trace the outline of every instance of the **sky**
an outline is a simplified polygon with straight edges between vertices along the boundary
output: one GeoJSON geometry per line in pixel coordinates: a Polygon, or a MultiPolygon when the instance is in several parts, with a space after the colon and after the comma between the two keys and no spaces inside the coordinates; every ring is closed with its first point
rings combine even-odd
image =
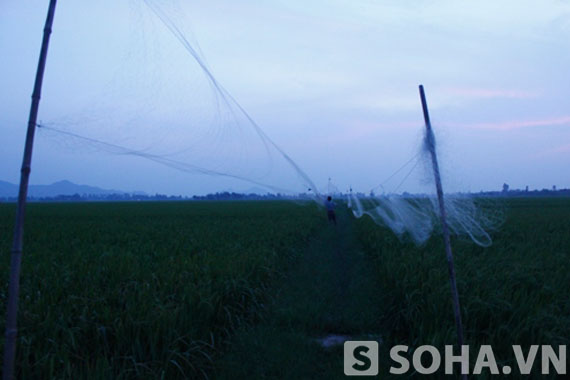
{"type": "MultiPolygon", "coordinates": [[[[329,182],[339,189],[367,192],[374,187],[386,192],[422,192],[429,183],[430,169],[421,161],[411,173],[411,164],[387,180],[420,151],[424,127],[418,85],[425,86],[446,191],[500,190],[505,182],[512,188],[570,188],[570,48],[570,1],[488,1],[413,1],[324,0],[192,1],[154,0],[150,2],[175,24],[221,86],[239,103],[269,138],[298,165],[322,192],[329,182]]],[[[37,130],[32,167],[31,184],[47,184],[65,179],[73,182],[126,191],[188,195],[227,190],[244,191],[267,184],[275,188],[301,191],[308,186],[275,147],[259,136],[237,105],[218,94],[196,61],[142,0],[58,2],[38,118],[40,124],[142,152],[137,156],[48,130],[37,130]],[[161,157],[234,176],[213,176],[163,165],[147,157],[161,157]]],[[[48,0],[3,0],[0,4],[0,134],[3,147],[0,151],[0,180],[18,182],[31,95],[48,0]]]]}

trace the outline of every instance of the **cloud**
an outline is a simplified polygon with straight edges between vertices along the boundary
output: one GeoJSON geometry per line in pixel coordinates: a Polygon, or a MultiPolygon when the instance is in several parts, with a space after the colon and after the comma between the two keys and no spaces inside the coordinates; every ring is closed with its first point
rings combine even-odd
{"type": "Polygon", "coordinates": [[[563,125],[570,125],[570,116],[559,116],[561,117],[531,120],[510,120],[497,122],[477,123],[464,124],[462,123],[458,124],[456,123],[452,126],[459,126],[467,128],[496,130],[503,131],[514,130],[523,128],[541,127],[563,125]]]}
{"type": "Polygon", "coordinates": [[[481,98],[485,99],[492,98],[527,99],[536,98],[540,96],[539,92],[517,90],[503,89],[480,88],[458,87],[451,88],[446,88],[444,91],[454,96],[466,97],[473,98],[481,98]]]}

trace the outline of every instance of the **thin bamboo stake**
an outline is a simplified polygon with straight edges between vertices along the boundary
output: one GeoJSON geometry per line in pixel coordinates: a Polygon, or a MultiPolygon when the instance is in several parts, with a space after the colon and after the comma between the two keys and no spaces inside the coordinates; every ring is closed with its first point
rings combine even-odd
{"type": "Polygon", "coordinates": [[[27,130],[19,190],[17,210],[11,256],[9,288],[6,323],[3,375],[3,380],[12,380],[14,376],[17,332],[17,318],[19,295],[21,260],[23,243],[24,219],[33,147],[33,143],[36,125],[45,66],[50,36],[55,12],[56,0],[50,0],[47,16],[43,33],[43,40],[36,75],[27,130]]]}
{"type": "MultiPolygon", "coordinates": [[[[439,167],[435,147],[435,139],[431,125],[426,99],[424,91],[423,85],[419,85],[419,89],[423,111],[424,118],[426,126],[426,145],[431,155],[439,206],[442,229],[450,280],[455,320],[459,349],[461,349],[463,344],[463,331],[461,318],[459,298],[458,293],[452,252],[448,227],[439,167]]],[[[467,378],[467,375],[462,375],[463,380],[467,378]]]]}

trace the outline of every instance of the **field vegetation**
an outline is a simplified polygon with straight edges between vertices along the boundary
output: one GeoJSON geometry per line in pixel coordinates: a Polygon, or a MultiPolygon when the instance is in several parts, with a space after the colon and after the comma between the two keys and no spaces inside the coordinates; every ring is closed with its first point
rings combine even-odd
{"type": "MultiPolygon", "coordinates": [[[[339,206],[339,226],[328,225],[323,211],[312,204],[296,204],[292,202],[167,202],[159,203],[121,203],[29,204],[23,261],[17,366],[19,378],[127,379],[144,378],[232,378],[252,375],[256,378],[342,378],[342,346],[323,350],[317,340],[331,333],[381,341],[380,366],[382,378],[389,377],[389,349],[396,344],[413,347],[430,344],[440,347],[456,342],[447,266],[441,236],[436,234],[420,247],[373,223],[369,217],[354,219],[349,211],[339,206]]],[[[570,274],[569,270],[570,202],[569,198],[500,200],[505,211],[505,223],[493,233],[493,246],[483,248],[464,238],[452,238],[466,343],[472,347],[471,369],[480,345],[492,345],[499,367],[510,364],[517,378],[516,362],[511,346],[519,343],[526,352],[531,344],[570,345],[570,274]]],[[[0,248],[2,252],[0,315],[4,319],[10,251],[15,204],[1,204],[0,209],[0,248]]],[[[540,355],[530,378],[540,378],[540,355]]]]}
{"type": "MultiPolygon", "coordinates": [[[[268,299],[270,286],[299,254],[320,221],[318,211],[314,206],[282,202],[168,203],[151,203],[30,204],[28,208],[21,282],[17,366],[19,378],[81,379],[94,378],[168,378],[204,377],[209,370],[214,358],[235,329],[244,324],[255,322],[268,299]]],[[[15,204],[0,204],[0,250],[2,254],[0,277],[3,282],[0,297],[0,315],[4,320],[11,243],[15,204]]]]}
{"type": "MultiPolygon", "coordinates": [[[[465,343],[471,346],[471,370],[480,345],[492,345],[499,366],[508,365],[513,369],[513,376],[517,374],[517,366],[511,346],[515,344],[522,345],[525,355],[530,345],[561,345],[570,345],[570,273],[567,266],[570,261],[570,200],[566,198],[535,199],[520,198],[502,200],[506,212],[504,224],[493,234],[494,245],[485,249],[467,240],[455,238],[452,241],[465,336],[465,343]]],[[[441,235],[433,235],[425,246],[419,248],[410,242],[400,241],[387,229],[379,228],[367,217],[356,221],[357,234],[376,269],[381,292],[386,298],[382,320],[385,337],[384,349],[400,344],[410,346],[410,352],[419,345],[429,344],[438,346],[442,354],[444,344],[453,344],[457,341],[453,313],[447,265],[441,235]]],[[[544,378],[540,374],[540,352],[532,373],[538,378],[544,378]]],[[[379,356],[387,361],[382,365],[386,368],[396,363],[388,363],[389,354],[385,352],[379,356]]]]}

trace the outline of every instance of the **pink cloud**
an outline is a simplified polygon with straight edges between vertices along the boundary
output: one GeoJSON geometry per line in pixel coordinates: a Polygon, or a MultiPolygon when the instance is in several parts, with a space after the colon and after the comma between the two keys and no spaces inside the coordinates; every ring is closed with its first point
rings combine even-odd
{"type": "MultiPolygon", "coordinates": [[[[531,127],[538,127],[570,124],[570,116],[561,116],[561,117],[533,120],[513,120],[497,122],[478,123],[468,124],[460,124],[463,127],[481,129],[500,130],[503,131],[531,127]]],[[[458,124],[453,124],[457,126],[458,124]]]]}
{"type": "Polygon", "coordinates": [[[496,89],[476,88],[448,88],[444,90],[454,96],[459,96],[477,98],[503,98],[524,99],[535,98],[539,96],[539,93],[535,92],[528,91],[514,90],[496,89]]]}

